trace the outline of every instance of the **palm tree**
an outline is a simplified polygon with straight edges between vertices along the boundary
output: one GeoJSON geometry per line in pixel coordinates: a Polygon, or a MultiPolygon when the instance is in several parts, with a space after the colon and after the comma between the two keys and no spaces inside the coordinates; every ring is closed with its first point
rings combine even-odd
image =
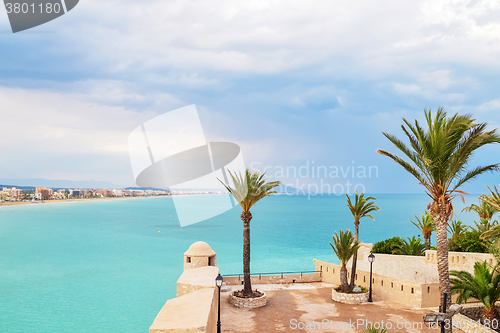
{"type": "Polygon", "coordinates": [[[474,298],[482,302],[485,307],[483,311],[482,317],[483,323],[486,319],[490,321],[500,319],[494,303],[500,299],[500,275],[497,270],[499,266],[496,265],[490,269],[486,261],[483,262],[476,262],[474,265],[474,276],[468,272],[464,271],[450,271],[450,275],[455,276],[450,281],[452,285],[451,290],[451,294],[458,294],[457,303],[464,303],[470,298],[474,298]]]}
{"type": "Polygon", "coordinates": [[[466,232],[469,228],[469,226],[463,224],[463,222],[459,220],[453,220],[448,226],[447,228],[449,233],[451,234],[451,238],[454,239],[455,239],[462,234],[466,232]]]}
{"type": "MultiPolygon", "coordinates": [[[[358,194],[358,191],[356,189],[354,204],[351,201],[350,197],[346,193],[347,200],[347,204],[354,218],[355,232],[355,241],[359,242],[359,229],[360,219],[364,217],[368,217],[373,220],[375,220],[372,215],[369,215],[371,212],[380,210],[379,206],[376,206],[374,201],[369,201],[377,199],[373,197],[364,197],[364,193],[358,194]]],[[[356,269],[357,259],[357,250],[353,258],[352,262],[350,284],[349,286],[351,290],[354,288],[355,280],[356,269]]]]}
{"type": "Polygon", "coordinates": [[[418,223],[415,222],[410,220],[410,222],[416,226],[422,233],[424,238],[425,244],[425,248],[426,250],[430,250],[431,242],[431,236],[433,231],[435,231],[435,223],[428,211],[425,211],[425,215],[421,213],[421,221],[416,215],[415,218],[417,219],[418,223]]]}
{"type": "Polygon", "coordinates": [[[408,240],[402,239],[400,243],[395,245],[395,254],[402,255],[423,256],[424,254],[425,246],[421,241],[421,239],[418,239],[414,236],[411,238],[408,237],[408,240]]]}
{"type": "Polygon", "coordinates": [[[487,202],[488,199],[490,199],[488,195],[483,195],[478,199],[480,199],[480,203],[479,205],[473,204],[463,209],[462,212],[471,212],[471,211],[475,212],[479,215],[480,219],[484,219],[491,220],[493,216],[498,210],[487,202]]]}
{"type": "Polygon", "coordinates": [[[339,236],[335,230],[335,235],[331,236],[333,237],[334,244],[330,243],[336,255],[341,263],[340,277],[341,289],[344,292],[350,289],[348,284],[347,277],[347,270],[346,266],[348,261],[356,254],[360,246],[359,243],[352,234],[352,233],[349,229],[345,233],[342,229],[339,236]]]}
{"type": "Polygon", "coordinates": [[[485,218],[482,218],[480,223],[474,221],[476,228],[471,228],[475,231],[481,234],[482,234],[488,231],[498,225],[498,221],[497,220],[491,221],[485,218]]]}
{"type": "MultiPolygon", "coordinates": [[[[433,119],[431,110],[424,110],[428,130],[424,130],[416,119],[413,125],[403,118],[402,130],[410,141],[410,147],[390,133],[383,133],[404,155],[407,159],[398,156],[381,149],[377,149],[377,152],[392,159],[418,180],[432,200],[427,207],[436,224],[438,273],[440,286],[440,294],[449,293],[451,288],[449,280],[447,224],[454,211],[452,200],[457,195],[462,196],[465,192],[459,190],[461,186],[484,172],[498,170],[500,164],[494,164],[469,168],[474,151],[486,145],[500,142],[500,136],[496,134],[496,128],[488,132],[486,123],[476,123],[471,115],[460,115],[456,114],[448,118],[444,108],[439,108],[433,119]]],[[[450,298],[446,304],[451,304],[450,298]]]]}
{"type": "Polygon", "coordinates": [[[232,188],[221,181],[224,186],[240,205],[242,208],[241,220],[243,221],[243,262],[244,284],[244,290],[243,292],[245,297],[253,297],[253,292],[251,287],[250,272],[250,223],[252,216],[250,210],[257,202],[263,198],[271,195],[277,193],[277,191],[272,191],[272,189],[280,185],[281,181],[276,181],[268,182],[263,179],[265,173],[260,175],[256,172],[252,174],[247,168],[243,176],[240,171],[238,175],[237,175],[228,170],[235,188],[232,188]]]}
{"type": "Polygon", "coordinates": [[[491,195],[484,195],[479,197],[480,200],[487,203],[488,204],[498,211],[500,211],[500,190],[499,192],[500,187],[499,186],[498,190],[496,186],[494,186],[493,190],[488,186],[487,186],[491,193],[491,195]]]}

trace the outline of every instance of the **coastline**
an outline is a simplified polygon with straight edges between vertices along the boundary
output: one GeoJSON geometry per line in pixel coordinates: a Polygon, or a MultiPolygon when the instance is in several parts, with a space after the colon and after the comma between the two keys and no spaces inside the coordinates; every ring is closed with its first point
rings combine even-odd
{"type": "Polygon", "coordinates": [[[45,204],[64,203],[76,202],[93,201],[108,200],[131,199],[136,199],[155,198],[162,197],[185,196],[189,196],[198,195],[202,196],[209,195],[229,195],[227,194],[210,194],[205,193],[201,194],[180,194],[170,195],[148,196],[139,196],[117,197],[93,198],[76,199],[56,200],[48,200],[32,202],[4,202],[0,203],[0,207],[5,206],[14,206],[35,205],[45,204]]]}
{"type": "MultiPolygon", "coordinates": [[[[0,203],[0,207],[5,206],[14,206],[33,205],[48,204],[61,203],[78,202],[91,201],[108,200],[131,199],[140,199],[158,197],[163,197],[161,196],[137,196],[135,197],[116,197],[94,198],[75,199],[57,200],[48,200],[32,202],[4,202],[0,203]]],[[[168,195],[164,197],[169,197],[168,195]]]]}

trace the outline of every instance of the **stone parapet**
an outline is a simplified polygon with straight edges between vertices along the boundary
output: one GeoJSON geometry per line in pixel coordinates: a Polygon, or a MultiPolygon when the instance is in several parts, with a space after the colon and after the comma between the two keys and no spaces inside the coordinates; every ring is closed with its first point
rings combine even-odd
{"type": "Polygon", "coordinates": [[[148,332],[151,333],[198,333],[202,332],[211,333],[216,333],[217,307],[217,293],[216,288],[212,287],[192,292],[192,293],[168,300],[156,317],[148,332]]]}
{"type": "Polygon", "coordinates": [[[199,290],[205,288],[211,288],[215,287],[215,279],[219,273],[219,269],[216,267],[210,266],[201,267],[185,270],[182,274],[177,281],[177,297],[199,290]]]}

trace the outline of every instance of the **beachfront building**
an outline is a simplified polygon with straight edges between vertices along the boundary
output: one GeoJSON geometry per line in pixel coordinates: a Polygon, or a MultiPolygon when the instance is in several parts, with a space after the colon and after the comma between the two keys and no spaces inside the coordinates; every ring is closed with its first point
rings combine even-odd
{"type": "Polygon", "coordinates": [[[123,190],[118,189],[114,189],[110,192],[112,192],[114,196],[119,197],[125,196],[123,194],[123,190]]]}
{"type": "Polygon", "coordinates": [[[82,191],[78,189],[70,189],[69,191],[69,195],[74,198],[78,198],[83,195],[82,191]]]}
{"type": "Polygon", "coordinates": [[[64,189],[61,189],[57,191],[52,195],[52,198],[62,200],[62,199],[66,199],[66,193],[64,189]]]}
{"type": "Polygon", "coordinates": [[[98,193],[103,197],[111,197],[115,196],[113,192],[114,191],[111,191],[107,189],[102,189],[98,190],[98,193]]]}
{"type": "Polygon", "coordinates": [[[15,187],[10,188],[4,187],[1,193],[3,193],[2,196],[2,200],[15,199],[20,199],[22,195],[22,190],[15,187]],[[7,199],[3,199],[5,196],[6,198],[7,199]]]}
{"type": "Polygon", "coordinates": [[[2,191],[1,193],[0,191],[0,200],[3,201],[7,201],[9,198],[9,196],[7,192],[2,191]]]}
{"type": "Polygon", "coordinates": [[[49,188],[43,187],[36,187],[35,192],[35,194],[41,194],[37,197],[40,197],[42,201],[43,200],[48,200],[53,194],[53,190],[49,188]]]}

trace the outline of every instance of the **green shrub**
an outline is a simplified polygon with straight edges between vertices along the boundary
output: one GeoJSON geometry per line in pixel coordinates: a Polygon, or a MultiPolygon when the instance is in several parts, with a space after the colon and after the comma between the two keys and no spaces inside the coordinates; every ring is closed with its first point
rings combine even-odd
{"type": "Polygon", "coordinates": [[[480,238],[481,234],[480,232],[474,230],[472,231],[468,231],[463,234],[456,237],[452,237],[449,241],[449,250],[457,252],[467,252],[484,253],[488,252],[487,249],[487,244],[480,238]]]}
{"type": "Polygon", "coordinates": [[[373,247],[371,252],[374,253],[389,254],[393,254],[395,251],[397,246],[401,246],[400,245],[403,241],[403,239],[399,237],[394,237],[389,239],[388,239],[375,243],[373,247]]]}

